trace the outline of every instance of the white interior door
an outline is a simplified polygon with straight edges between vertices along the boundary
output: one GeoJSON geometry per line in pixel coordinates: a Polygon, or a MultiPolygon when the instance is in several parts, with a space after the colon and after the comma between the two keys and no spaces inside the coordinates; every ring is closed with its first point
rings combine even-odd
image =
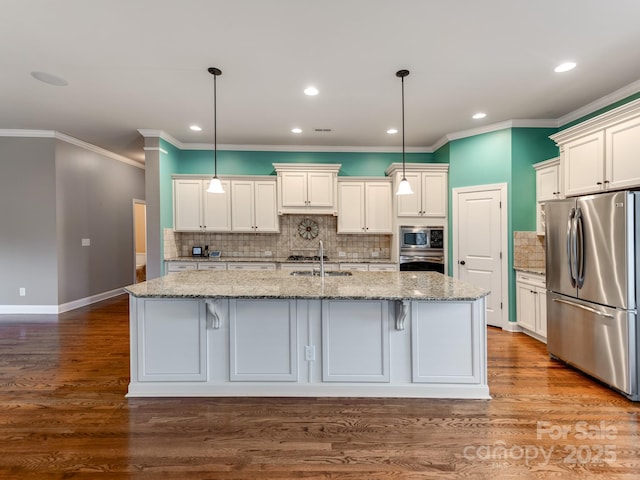
{"type": "Polygon", "coordinates": [[[502,261],[503,251],[506,258],[506,218],[501,210],[506,198],[506,186],[496,185],[457,189],[453,190],[454,211],[453,226],[453,276],[492,292],[487,296],[487,324],[503,328],[504,324],[504,312],[508,311],[503,290],[506,286],[504,266],[507,263],[502,261]]]}

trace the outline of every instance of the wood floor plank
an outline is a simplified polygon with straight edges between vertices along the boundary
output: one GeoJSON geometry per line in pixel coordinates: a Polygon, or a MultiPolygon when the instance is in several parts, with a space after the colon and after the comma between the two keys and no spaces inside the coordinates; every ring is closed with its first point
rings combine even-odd
{"type": "Polygon", "coordinates": [[[488,328],[489,383],[492,400],[394,399],[360,398],[125,398],[129,376],[128,299],[123,296],[56,316],[0,315],[0,479],[210,479],[241,480],[282,479],[371,479],[596,478],[637,479],[640,471],[640,406],[548,356],[545,345],[524,335],[488,328]]]}

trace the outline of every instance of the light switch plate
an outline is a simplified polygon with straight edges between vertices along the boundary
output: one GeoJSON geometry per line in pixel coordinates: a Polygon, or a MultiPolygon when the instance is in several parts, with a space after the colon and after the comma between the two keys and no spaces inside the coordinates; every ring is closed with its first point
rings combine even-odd
{"type": "Polygon", "coordinates": [[[88,238],[83,238],[81,243],[83,247],[84,246],[90,246],[90,239],[88,238]]]}

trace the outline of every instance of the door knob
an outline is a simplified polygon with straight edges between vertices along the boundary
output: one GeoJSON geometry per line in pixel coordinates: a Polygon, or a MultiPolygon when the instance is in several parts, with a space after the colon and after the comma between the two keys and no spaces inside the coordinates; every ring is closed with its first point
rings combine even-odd
{"type": "Polygon", "coordinates": [[[463,260],[459,262],[460,265],[464,265],[467,263],[463,260]]]}

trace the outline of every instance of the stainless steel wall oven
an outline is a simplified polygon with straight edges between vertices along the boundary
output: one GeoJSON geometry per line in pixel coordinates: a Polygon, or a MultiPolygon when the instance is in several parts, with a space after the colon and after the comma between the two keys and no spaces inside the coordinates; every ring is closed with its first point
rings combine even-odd
{"type": "Polygon", "coordinates": [[[399,234],[400,266],[400,271],[435,271],[440,273],[444,273],[444,227],[401,226],[399,234]]]}

